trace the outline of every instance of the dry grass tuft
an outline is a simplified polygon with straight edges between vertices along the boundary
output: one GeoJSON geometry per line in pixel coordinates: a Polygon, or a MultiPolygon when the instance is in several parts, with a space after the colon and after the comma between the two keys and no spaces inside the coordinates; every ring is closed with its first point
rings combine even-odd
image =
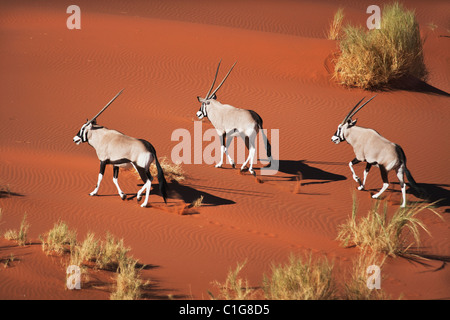
{"type": "Polygon", "coordinates": [[[4,234],[4,238],[8,240],[12,240],[17,241],[20,246],[24,246],[27,243],[28,239],[28,230],[30,226],[26,221],[26,213],[23,218],[20,226],[19,231],[15,230],[7,230],[4,234]]]}
{"type": "Polygon", "coordinates": [[[336,285],[333,279],[332,274],[333,265],[328,262],[327,259],[318,260],[313,262],[311,255],[304,260],[293,255],[289,257],[289,263],[283,266],[273,266],[271,279],[265,276],[263,282],[263,288],[267,299],[272,300],[329,300],[336,299],[336,285]]]}
{"type": "MultiPolygon", "coordinates": [[[[161,167],[164,172],[164,175],[167,181],[175,181],[180,182],[185,180],[185,173],[183,169],[181,164],[174,164],[169,162],[167,158],[168,157],[161,157],[159,160],[161,167]]],[[[152,176],[157,177],[157,171],[156,166],[153,162],[150,168],[150,172],[152,176]]]]}
{"type": "Polygon", "coordinates": [[[382,256],[376,252],[369,250],[363,250],[357,258],[352,263],[353,267],[350,271],[349,280],[344,282],[343,299],[348,300],[387,300],[391,298],[381,289],[370,289],[367,285],[368,277],[367,268],[372,265],[376,265],[381,269],[386,260],[386,256],[382,256]]]}
{"type": "Polygon", "coordinates": [[[339,230],[337,240],[340,240],[345,246],[352,245],[370,249],[376,252],[384,253],[391,256],[405,255],[409,253],[409,249],[414,243],[420,247],[420,235],[419,230],[421,229],[429,234],[429,232],[423,223],[416,217],[419,213],[427,209],[435,214],[442,219],[442,217],[432,208],[434,204],[418,204],[405,208],[399,208],[389,220],[388,215],[386,202],[382,213],[379,212],[380,201],[376,201],[366,217],[356,220],[357,210],[357,201],[354,197],[351,217],[343,224],[338,227],[339,230]],[[410,243],[412,237],[413,242],[410,243]]]}
{"type": "Polygon", "coordinates": [[[105,242],[101,244],[100,252],[96,260],[97,266],[102,269],[116,269],[120,264],[127,260],[127,255],[130,249],[125,247],[124,244],[123,239],[117,240],[109,233],[107,233],[105,242]]]}
{"type": "Polygon", "coordinates": [[[242,279],[239,275],[246,263],[238,263],[235,270],[230,270],[224,283],[217,282],[216,280],[213,284],[219,289],[219,293],[217,297],[208,291],[208,294],[215,300],[247,300],[252,299],[255,293],[255,290],[250,288],[247,279],[242,279]]]}
{"type": "Polygon", "coordinates": [[[204,199],[203,195],[200,196],[200,197],[192,202],[191,207],[197,208],[202,206],[203,199],[204,199]]]}
{"type": "Polygon", "coordinates": [[[59,221],[52,229],[41,237],[43,251],[47,254],[54,253],[62,255],[68,252],[70,256],[67,261],[68,265],[75,265],[80,267],[82,274],[86,276],[88,267],[117,272],[117,282],[111,294],[110,298],[115,300],[124,299],[128,300],[133,299],[138,299],[141,297],[140,290],[143,284],[139,277],[140,272],[144,266],[138,268],[138,261],[128,256],[130,249],[125,247],[123,239],[118,240],[108,232],[104,241],[97,240],[94,233],[88,233],[84,241],[79,244],[76,239],[76,232],[69,230],[66,223],[59,221]]]}
{"type": "Polygon", "coordinates": [[[110,298],[112,300],[138,300],[141,296],[141,287],[143,286],[143,282],[139,277],[139,272],[140,270],[137,266],[137,261],[132,259],[127,259],[120,261],[119,266],[117,272],[116,283],[114,291],[111,293],[110,298]]]}
{"type": "Polygon", "coordinates": [[[237,300],[313,300],[375,300],[390,299],[382,289],[369,289],[368,283],[371,279],[367,267],[375,265],[381,269],[387,257],[370,250],[364,250],[352,263],[352,268],[347,275],[337,281],[332,275],[337,272],[341,274],[340,270],[334,271],[334,265],[325,257],[313,261],[311,254],[304,259],[291,255],[287,264],[283,266],[272,265],[272,272],[271,277],[264,275],[261,287],[251,288],[247,280],[238,276],[246,263],[238,264],[235,270],[230,270],[224,283],[216,282],[212,283],[220,290],[217,296],[208,291],[209,295],[214,299],[237,300]]]}
{"type": "Polygon", "coordinates": [[[337,40],[341,38],[341,29],[344,16],[343,8],[339,8],[335,14],[333,20],[330,24],[328,32],[327,37],[330,40],[337,40]]]}
{"type": "Polygon", "coordinates": [[[84,241],[80,244],[75,245],[70,253],[70,265],[76,265],[81,267],[85,263],[91,262],[95,262],[99,256],[101,251],[101,247],[100,242],[96,239],[94,233],[88,233],[84,241]]]}
{"type": "Polygon", "coordinates": [[[54,253],[60,255],[66,252],[70,252],[76,243],[76,231],[71,231],[65,222],[60,221],[55,223],[53,228],[41,237],[43,251],[47,254],[54,253]]]}
{"type": "Polygon", "coordinates": [[[389,5],[385,5],[382,11],[381,28],[367,31],[362,27],[345,26],[342,31],[343,35],[340,41],[340,49],[341,53],[336,63],[334,76],[341,85],[366,89],[376,89],[386,87],[406,76],[412,76],[425,81],[427,73],[423,55],[423,41],[420,35],[419,25],[416,19],[415,12],[407,10],[400,4],[396,2],[389,5]]]}

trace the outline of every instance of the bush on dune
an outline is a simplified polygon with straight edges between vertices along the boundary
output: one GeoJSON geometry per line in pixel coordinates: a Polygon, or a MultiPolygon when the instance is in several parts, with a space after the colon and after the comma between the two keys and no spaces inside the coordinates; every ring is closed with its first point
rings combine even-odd
{"type": "Polygon", "coordinates": [[[419,25],[416,19],[415,12],[407,10],[397,2],[383,7],[380,29],[366,30],[364,28],[347,25],[342,30],[342,38],[339,45],[341,53],[336,62],[334,76],[340,84],[347,86],[368,89],[376,89],[386,87],[407,76],[412,76],[425,81],[427,73],[424,62],[423,51],[423,41],[420,35],[419,25]]]}

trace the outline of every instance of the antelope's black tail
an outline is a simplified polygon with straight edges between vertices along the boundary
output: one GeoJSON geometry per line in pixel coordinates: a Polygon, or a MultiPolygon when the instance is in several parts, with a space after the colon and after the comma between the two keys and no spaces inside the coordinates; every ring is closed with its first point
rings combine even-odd
{"type": "Polygon", "coordinates": [[[155,159],[155,162],[157,170],[157,176],[159,185],[160,193],[163,198],[165,203],[167,203],[167,182],[166,182],[163,170],[159,162],[157,157],[155,148],[148,141],[141,139],[140,139],[144,144],[149,152],[152,153],[155,159]]]}

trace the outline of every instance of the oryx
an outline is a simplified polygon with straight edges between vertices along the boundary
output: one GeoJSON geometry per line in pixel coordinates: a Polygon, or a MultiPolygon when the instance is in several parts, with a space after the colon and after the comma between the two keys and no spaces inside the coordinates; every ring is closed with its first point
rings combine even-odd
{"type": "Polygon", "coordinates": [[[148,141],[127,136],[115,130],[108,129],[95,123],[97,118],[122,92],[122,90],[95,116],[83,125],[73,140],[77,145],[83,142],[87,142],[95,149],[100,162],[100,170],[96,187],[89,195],[93,196],[97,195],[104,173],[106,165],[110,164],[113,165],[113,181],[117,188],[120,197],[124,200],[127,196],[123,193],[118,184],[118,175],[120,167],[129,167],[131,163],[139,174],[144,183],[143,187],[137,192],[137,200],[140,201],[142,193],[146,191],[145,200],[140,207],[147,207],[151,184],[153,179],[149,170],[150,165],[154,160],[157,168],[160,192],[165,202],[167,197],[166,188],[166,183],[163,171],[157,158],[155,149],[148,141]]]}
{"type": "Polygon", "coordinates": [[[406,201],[404,175],[405,173],[410,184],[414,189],[419,190],[417,185],[406,166],[406,159],[405,154],[400,146],[391,142],[372,129],[356,126],[357,120],[352,120],[352,117],[363,107],[375,97],[374,96],[356,109],[365,98],[361,99],[338,126],[337,130],[331,138],[332,142],[338,144],[343,141],[347,141],[353,148],[356,157],[348,164],[353,175],[353,179],[359,183],[358,191],[364,189],[367,176],[371,167],[375,165],[379,167],[381,174],[383,185],[380,191],[372,196],[372,198],[377,198],[389,187],[388,175],[388,171],[395,170],[401,187],[403,201],[401,207],[405,207],[406,201]],[[367,163],[364,173],[363,183],[353,170],[353,165],[363,161],[367,163]]]}
{"type": "Polygon", "coordinates": [[[219,63],[216,72],[214,80],[209,90],[204,98],[196,97],[201,104],[199,111],[196,114],[199,120],[206,117],[211,121],[221,139],[221,155],[220,162],[214,167],[222,167],[224,154],[226,154],[233,168],[235,167],[234,162],[228,153],[228,148],[234,136],[238,135],[244,140],[249,153],[248,157],[242,165],[241,172],[249,162],[249,172],[254,175],[253,166],[256,144],[256,137],[260,129],[262,131],[268,157],[270,162],[272,161],[271,150],[271,146],[263,130],[263,123],[262,119],[255,111],[237,108],[230,105],[220,103],[217,99],[216,94],[231,72],[236,64],[235,62],[222,81],[212,93],[219,70],[221,61],[219,63]]]}

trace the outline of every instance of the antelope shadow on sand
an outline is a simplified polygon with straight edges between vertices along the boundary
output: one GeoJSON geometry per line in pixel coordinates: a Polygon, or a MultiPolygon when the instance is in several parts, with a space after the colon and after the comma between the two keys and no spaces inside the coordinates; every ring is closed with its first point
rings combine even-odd
{"type": "Polygon", "coordinates": [[[418,198],[422,199],[428,202],[436,202],[436,207],[449,207],[449,208],[445,209],[445,213],[450,213],[450,189],[450,184],[437,184],[421,183],[417,183],[420,188],[422,189],[420,193],[415,190],[410,188],[409,192],[418,198]]]}
{"type": "Polygon", "coordinates": [[[203,196],[202,206],[215,206],[235,204],[235,202],[231,200],[220,197],[214,195],[197,189],[189,185],[181,184],[176,181],[169,182],[168,194],[169,192],[169,198],[174,198],[183,200],[185,203],[189,204],[193,202],[203,196]]]}
{"type": "MultiPolygon", "coordinates": [[[[445,211],[446,213],[450,213],[450,184],[439,184],[421,183],[417,183],[417,184],[421,190],[417,191],[410,187],[408,187],[406,193],[414,196],[424,201],[431,203],[436,202],[435,205],[437,207],[449,207],[445,211]]],[[[395,187],[400,184],[397,182],[390,182],[393,188],[387,189],[391,192],[398,193],[401,192],[395,187]]],[[[374,192],[378,189],[368,189],[365,191],[374,192]]]]}
{"type": "Polygon", "coordinates": [[[291,175],[290,180],[296,180],[299,176],[302,181],[302,185],[317,184],[329,183],[330,182],[345,180],[348,178],[342,175],[326,171],[312,166],[308,164],[313,162],[311,162],[304,160],[279,160],[279,171],[286,174],[291,175]],[[317,180],[315,181],[304,181],[306,180],[317,180]]]}

